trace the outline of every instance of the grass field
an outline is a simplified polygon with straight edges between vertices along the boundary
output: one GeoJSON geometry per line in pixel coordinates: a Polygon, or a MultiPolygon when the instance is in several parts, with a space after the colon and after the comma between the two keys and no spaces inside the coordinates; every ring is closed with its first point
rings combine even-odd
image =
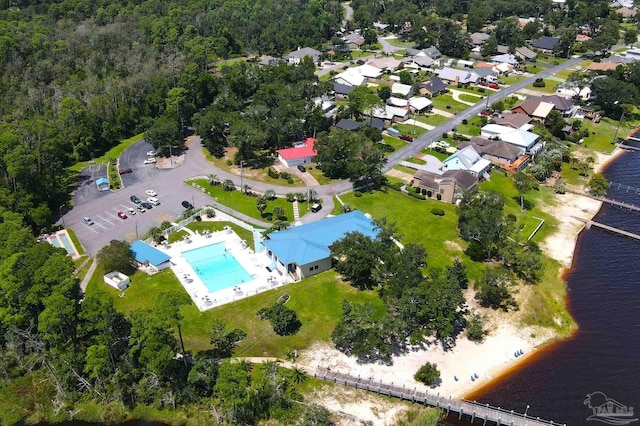
{"type": "Polygon", "coordinates": [[[449,118],[439,114],[430,114],[427,116],[418,116],[417,119],[419,121],[432,126],[437,126],[449,120],[449,118]]]}
{"type": "Polygon", "coordinates": [[[500,77],[499,81],[503,81],[506,85],[512,85],[525,79],[527,78],[523,75],[511,74],[505,77],[500,77]]]}
{"type": "MultiPolygon", "coordinates": [[[[330,271],[311,277],[300,282],[291,284],[201,313],[194,305],[186,305],[180,310],[184,317],[183,334],[187,351],[200,351],[210,349],[210,338],[211,326],[214,319],[222,319],[231,327],[238,327],[247,332],[247,338],[241,343],[236,352],[236,356],[285,356],[289,349],[304,349],[317,341],[330,341],[330,335],[341,316],[341,304],[343,300],[360,303],[371,302],[379,313],[383,314],[384,306],[374,291],[360,291],[341,281],[335,273],[330,271]],[[292,336],[279,336],[275,334],[269,322],[259,320],[255,314],[260,308],[272,306],[283,293],[288,293],[291,297],[287,306],[295,311],[302,324],[300,331],[292,336]]],[[[121,292],[112,288],[101,282],[102,272],[99,266],[86,292],[90,294],[100,291],[114,300],[115,307],[122,312],[129,312],[135,309],[153,306],[159,293],[171,290],[185,292],[171,270],[166,270],[152,277],[138,272],[131,277],[132,286],[125,291],[125,297],[118,297],[121,292]]]]}
{"type": "MultiPolygon", "coordinates": [[[[101,156],[94,159],[95,163],[103,163],[107,162],[109,158],[119,158],[126,148],[127,148],[132,144],[143,138],[144,132],[127,139],[121,140],[119,144],[115,146],[101,156]]],[[[90,162],[88,161],[82,161],[84,162],[79,162],[69,168],[72,171],[79,171],[83,168],[89,166],[90,162]]]]}
{"type": "Polygon", "coordinates": [[[396,123],[394,127],[396,128],[402,133],[409,135],[413,137],[418,137],[427,132],[428,130],[419,126],[415,126],[411,124],[400,124],[396,123]]]}
{"type": "Polygon", "coordinates": [[[412,175],[414,174],[416,170],[412,168],[405,166],[399,164],[394,167],[394,170],[397,170],[412,175]]]}
{"type": "Polygon", "coordinates": [[[461,103],[454,100],[451,94],[447,93],[447,94],[442,95],[432,98],[433,103],[433,107],[453,114],[462,112],[462,111],[466,110],[469,106],[461,103]]]}
{"type": "Polygon", "coordinates": [[[419,164],[422,165],[427,164],[427,161],[424,160],[420,158],[410,157],[405,160],[407,161],[415,164],[419,164]]]}
{"type": "MultiPolygon", "coordinates": [[[[239,191],[224,191],[220,186],[213,186],[205,179],[198,179],[187,182],[190,184],[197,184],[202,187],[206,188],[207,194],[215,199],[221,204],[254,218],[267,221],[274,219],[272,212],[274,207],[279,206],[283,207],[287,221],[293,222],[293,207],[291,203],[282,198],[277,198],[274,200],[267,201],[267,207],[261,216],[256,207],[256,197],[243,194],[239,191]]],[[[308,209],[306,203],[300,203],[299,208],[300,216],[305,215],[308,209]]],[[[295,192],[294,187],[291,192],[295,192]]]]}
{"type": "MultiPolygon", "coordinates": [[[[605,117],[597,124],[589,120],[583,120],[582,129],[589,129],[590,135],[585,138],[583,143],[584,147],[605,153],[610,153],[614,150],[615,146],[612,142],[616,133],[616,129],[620,122],[609,118],[605,117]]],[[[620,125],[617,136],[619,138],[626,138],[635,126],[627,121],[623,121],[620,125]]]]}
{"type": "Polygon", "coordinates": [[[466,102],[470,102],[475,104],[483,99],[483,96],[478,96],[470,94],[463,93],[459,95],[459,99],[466,102]]]}
{"type": "Polygon", "coordinates": [[[456,126],[456,132],[467,135],[475,136],[479,136],[481,132],[482,122],[482,118],[476,116],[468,120],[467,124],[460,124],[456,126]]]}
{"type": "Polygon", "coordinates": [[[451,155],[449,154],[440,152],[433,150],[429,148],[424,148],[426,149],[421,150],[422,153],[430,155],[442,161],[449,157],[451,155]]]}
{"type": "Polygon", "coordinates": [[[396,150],[400,149],[407,145],[408,142],[405,141],[398,138],[386,135],[382,135],[383,137],[384,143],[385,143],[391,146],[396,150]]]}
{"type": "Polygon", "coordinates": [[[547,79],[542,80],[545,82],[545,87],[535,87],[531,85],[525,87],[526,89],[535,91],[543,93],[551,94],[555,93],[557,85],[560,84],[558,81],[547,79]]]}

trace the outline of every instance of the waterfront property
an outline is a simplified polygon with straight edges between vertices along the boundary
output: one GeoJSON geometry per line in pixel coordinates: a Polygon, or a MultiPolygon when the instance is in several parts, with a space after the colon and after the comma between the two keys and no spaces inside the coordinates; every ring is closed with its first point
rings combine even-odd
{"type": "Polygon", "coordinates": [[[353,211],[348,213],[269,234],[269,238],[262,242],[266,248],[266,256],[271,262],[269,269],[274,270],[296,281],[329,270],[333,265],[330,246],[349,232],[359,232],[374,239],[378,232],[377,226],[371,218],[359,211],[353,211]]]}

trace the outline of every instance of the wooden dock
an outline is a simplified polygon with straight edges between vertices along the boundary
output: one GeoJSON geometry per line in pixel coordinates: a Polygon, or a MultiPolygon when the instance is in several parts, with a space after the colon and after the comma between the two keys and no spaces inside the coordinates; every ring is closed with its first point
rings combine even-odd
{"type": "MultiPolygon", "coordinates": [[[[640,147],[638,147],[626,144],[623,142],[619,144],[619,147],[622,149],[636,151],[640,151],[640,147]]],[[[640,142],[640,139],[636,138],[631,138],[630,136],[629,140],[640,142]]]]}
{"type": "Polygon", "coordinates": [[[614,200],[609,199],[604,197],[596,196],[584,192],[567,189],[567,192],[575,194],[580,195],[608,204],[627,209],[631,211],[640,212],[640,207],[634,205],[621,202],[614,200]]]}
{"type": "Polygon", "coordinates": [[[347,386],[422,404],[438,408],[448,413],[453,412],[458,414],[459,420],[465,415],[473,423],[476,419],[482,421],[484,426],[488,423],[499,425],[521,426],[562,425],[559,423],[530,416],[501,408],[475,402],[444,397],[424,391],[420,391],[415,388],[411,389],[375,381],[371,378],[367,379],[353,376],[328,369],[318,367],[315,374],[316,378],[347,386]]]}
{"type": "Polygon", "coordinates": [[[615,233],[631,238],[635,239],[640,240],[640,235],[633,233],[617,228],[597,222],[574,216],[571,217],[582,222],[586,224],[586,229],[590,229],[592,227],[596,227],[615,233]]]}

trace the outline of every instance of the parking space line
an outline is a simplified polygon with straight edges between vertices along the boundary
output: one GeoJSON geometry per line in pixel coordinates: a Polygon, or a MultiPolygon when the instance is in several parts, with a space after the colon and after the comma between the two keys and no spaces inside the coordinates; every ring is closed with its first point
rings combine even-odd
{"type": "Polygon", "coordinates": [[[92,226],[87,226],[89,225],[84,224],[85,227],[90,230],[97,234],[98,234],[98,230],[97,232],[92,226]]]}
{"type": "MultiPolygon", "coordinates": [[[[109,225],[114,226],[116,226],[110,221],[112,220],[99,216],[101,215],[95,215],[103,221],[107,223],[109,223],[109,225]]],[[[105,229],[107,229],[106,226],[105,229]]]]}
{"type": "Polygon", "coordinates": [[[102,223],[94,221],[95,225],[102,227],[104,230],[108,230],[107,229],[102,223]]]}

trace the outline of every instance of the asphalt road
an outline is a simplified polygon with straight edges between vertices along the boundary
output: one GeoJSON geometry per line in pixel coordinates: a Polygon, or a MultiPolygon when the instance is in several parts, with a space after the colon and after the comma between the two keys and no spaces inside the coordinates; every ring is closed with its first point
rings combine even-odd
{"type": "MultiPolygon", "coordinates": [[[[150,145],[144,141],[136,142],[122,154],[120,168],[131,167],[135,171],[129,176],[125,175],[125,188],[116,192],[98,192],[94,179],[107,174],[97,166],[81,172],[80,185],[74,197],[74,208],[64,215],[64,226],[73,228],[88,254],[93,256],[112,239],[125,239],[131,241],[144,235],[151,226],[158,225],[164,221],[175,221],[184,211],[181,205],[182,200],[190,201],[195,206],[212,205],[230,213],[230,208],[222,208],[207,195],[186,184],[185,180],[190,177],[208,175],[215,172],[220,180],[231,179],[236,186],[240,187],[240,176],[216,168],[205,159],[199,137],[195,137],[188,142],[184,163],[174,169],[158,169],[152,165],[142,164],[150,145]],[[124,220],[117,217],[117,211],[126,211],[135,205],[128,198],[134,194],[146,200],[145,189],[157,190],[161,204],[144,213],[139,213],[124,220]],[[83,222],[83,216],[91,217],[96,224],[88,225],[83,222]]],[[[333,196],[352,189],[352,182],[346,181],[312,187],[291,187],[275,186],[261,182],[244,179],[244,183],[252,187],[252,191],[262,193],[271,188],[280,196],[292,192],[304,192],[313,188],[323,200],[323,209],[316,213],[308,213],[299,220],[304,223],[315,221],[331,213],[334,206],[333,196]]],[[[445,132],[449,132],[463,120],[473,117],[485,108],[487,100],[483,100],[418,138],[411,143],[390,155],[382,171],[388,171],[407,157],[423,149],[445,132]]],[[[508,96],[530,84],[537,78],[544,78],[563,69],[573,66],[583,59],[575,58],[548,69],[535,76],[490,95],[488,102],[493,103],[508,96]]]]}

